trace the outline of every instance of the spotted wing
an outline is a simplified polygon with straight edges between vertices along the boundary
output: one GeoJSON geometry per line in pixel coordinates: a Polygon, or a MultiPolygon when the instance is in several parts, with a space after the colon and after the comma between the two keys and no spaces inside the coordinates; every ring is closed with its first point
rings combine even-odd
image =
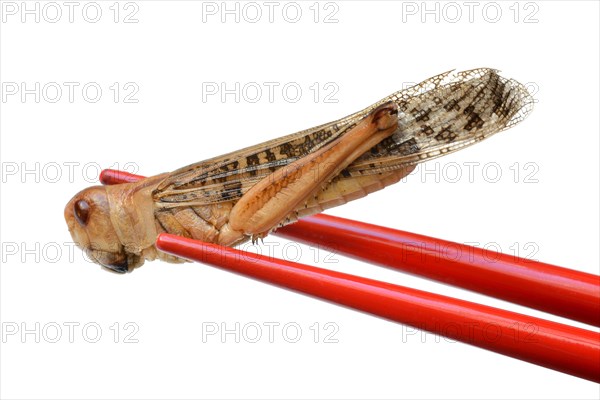
{"type": "Polygon", "coordinates": [[[234,152],[185,167],[171,173],[157,188],[152,195],[159,208],[170,208],[182,206],[198,206],[239,199],[250,187],[276,170],[287,165],[300,158],[321,148],[354,127],[364,115],[360,112],[337,121],[276,139],[234,152]]]}
{"type": "Polygon", "coordinates": [[[336,179],[351,179],[357,176],[375,174],[399,169],[461,149],[515,125],[526,117],[532,109],[533,100],[523,85],[515,81],[500,77],[495,70],[482,68],[458,73],[448,72],[435,76],[412,87],[397,92],[361,111],[336,121],[185,167],[170,174],[154,191],[154,198],[159,208],[169,208],[183,206],[198,206],[239,199],[250,187],[276,170],[326,145],[354,127],[363,118],[380,105],[392,100],[399,106],[399,126],[396,132],[349,165],[336,179]]]}
{"type": "Polygon", "coordinates": [[[384,140],[354,162],[348,169],[349,174],[372,174],[401,168],[441,156],[459,150],[515,125],[524,119],[532,111],[533,99],[525,87],[517,81],[499,76],[496,70],[483,68],[463,72],[441,74],[407,90],[398,92],[385,99],[395,101],[399,107],[399,128],[394,135],[384,140]]]}

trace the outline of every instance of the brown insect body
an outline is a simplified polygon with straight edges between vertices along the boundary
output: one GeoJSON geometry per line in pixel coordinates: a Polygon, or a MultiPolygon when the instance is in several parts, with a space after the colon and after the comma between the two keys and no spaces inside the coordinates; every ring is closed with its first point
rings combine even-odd
{"type": "Polygon", "coordinates": [[[231,246],[256,237],[262,237],[272,230],[300,218],[359,198],[397,182],[412,171],[417,163],[455,151],[514,125],[524,118],[531,110],[532,100],[525,88],[517,82],[502,78],[492,69],[479,69],[454,74],[446,73],[429,79],[414,87],[397,92],[364,110],[337,121],[185,167],[171,173],[148,178],[135,183],[89,188],[77,194],[65,208],[65,217],[74,240],[99,263],[118,272],[130,271],[147,260],[182,261],[156,250],[153,243],[160,232],[167,232],[208,242],[231,246]]]}

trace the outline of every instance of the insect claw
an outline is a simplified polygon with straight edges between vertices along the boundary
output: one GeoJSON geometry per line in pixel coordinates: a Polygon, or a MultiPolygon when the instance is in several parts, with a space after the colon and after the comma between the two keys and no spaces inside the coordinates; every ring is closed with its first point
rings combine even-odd
{"type": "Polygon", "coordinates": [[[260,239],[261,244],[264,244],[264,237],[268,236],[267,235],[267,233],[257,233],[259,234],[254,234],[250,235],[251,241],[253,245],[257,244],[260,239]]]}

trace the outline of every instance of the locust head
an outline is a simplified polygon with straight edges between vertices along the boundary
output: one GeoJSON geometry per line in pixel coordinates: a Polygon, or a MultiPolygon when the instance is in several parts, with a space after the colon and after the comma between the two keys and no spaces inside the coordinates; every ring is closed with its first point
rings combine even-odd
{"type": "Polygon", "coordinates": [[[75,243],[83,250],[91,260],[114,272],[121,273],[126,273],[143,264],[144,260],[141,256],[127,251],[123,245],[111,220],[110,205],[105,186],[96,186],[85,189],[74,196],[65,207],[64,214],[70,233],[75,243]]]}

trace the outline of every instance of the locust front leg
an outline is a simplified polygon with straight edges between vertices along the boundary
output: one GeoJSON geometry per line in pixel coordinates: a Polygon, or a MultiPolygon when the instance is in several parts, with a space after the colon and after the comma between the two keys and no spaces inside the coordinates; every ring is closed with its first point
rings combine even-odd
{"type": "Polygon", "coordinates": [[[395,102],[389,102],[380,106],[362,120],[353,128],[336,140],[324,147],[288,165],[275,171],[254,185],[232,208],[229,218],[229,224],[232,229],[254,238],[261,238],[278,225],[282,220],[302,203],[326,186],[328,182],[356,159],[381,141],[395,132],[398,125],[398,110],[395,102]]]}

